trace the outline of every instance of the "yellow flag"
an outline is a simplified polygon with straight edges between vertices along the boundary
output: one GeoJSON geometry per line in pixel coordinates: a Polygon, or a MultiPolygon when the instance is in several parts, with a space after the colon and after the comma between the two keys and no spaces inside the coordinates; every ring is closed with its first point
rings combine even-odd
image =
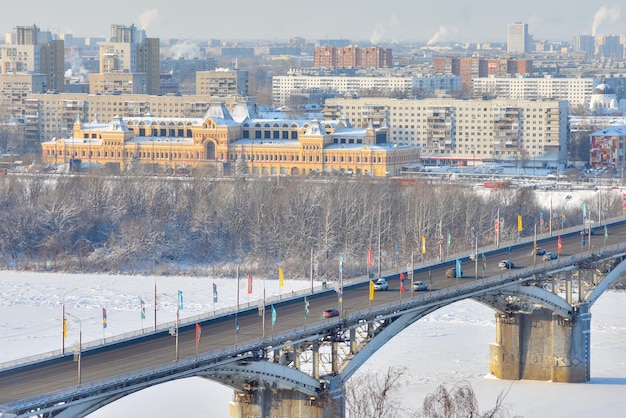
{"type": "Polygon", "coordinates": [[[371,279],[369,285],[369,300],[374,300],[374,296],[375,292],[374,287],[374,283],[371,279]]]}
{"type": "Polygon", "coordinates": [[[284,270],[281,266],[279,269],[279,287],[283,287],[284,285],[284,270]]]}
{"type": "Polygon", "coordinates": [[[63,319],[63,337],[66,338],[67,338],[67,321],[64,317],[63,319]]]}
{"type": "Polygon", "coordinates": [[[422,246],[421,250],[422,254],[426,254],[426,237],[424,236],[423,235],[421,240],[422,242],[422,246]]]}
{"type": "Polygon", "coordinates": [[[521,232],[523,230],[522,217],[521,215],[518,215],[518,231],[521,232]]]}

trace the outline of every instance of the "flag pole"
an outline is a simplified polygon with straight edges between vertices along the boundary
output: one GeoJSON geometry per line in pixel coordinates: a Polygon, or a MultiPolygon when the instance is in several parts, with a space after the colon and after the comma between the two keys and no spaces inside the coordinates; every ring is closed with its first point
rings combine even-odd
{"type": "Polygon", "coordinates": [[[236,320],[236,327],[235,342],[235,346],[237,346],[238,332],[238,328],[237,330],[238,325],[238,321],[239,303],[239,274],[239,266],[237,266],[236,269],[236,282],[237,286],[236,293],[236,316],[235,314],[236,320]]]}
{"type": "Polygon", "coordinates": [[[263,277],[263,293],[262,312],[262,333],[263,339],[264,339],[266,335],[265,328],[265,277],[263,277]]]}

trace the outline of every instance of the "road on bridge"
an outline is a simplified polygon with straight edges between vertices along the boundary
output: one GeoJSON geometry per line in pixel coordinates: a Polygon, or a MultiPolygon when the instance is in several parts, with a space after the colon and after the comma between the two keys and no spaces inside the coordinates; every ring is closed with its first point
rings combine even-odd
{"type": "MultiPolygon", "coordinates": [[[[166,331],[156,333],[147,333],[141,338],[83,352],[80,373],[82,385],[101,380],[175,362],[175,338],[166,331]]],[[[55,358],[39,363],[0,370],[0,404],[21,400],[55,391],[78,387],[78,364],[72,360],[74,354],[70,353],[61,358],[55,358]]],[[[545,263],[541,256],[533,257],[533,242],[511,247],[510,256],[508,247],[501,248],[486,254],[486,269],[483,273],[483,261],[480,251],[477,264],[465,257],[463,261],[463,278],[445,278],[445,270],[455,266],[455,261],[450,261],[427,268],[418,268],[413,279],[424,281],[433,291],[458,286],[478,279],[491,280],[503,272],[498,267],[498,261],[510,258],[515,264],[515,269],[531,266],[535,263],[545,263]]],[[[257,309],[239,312],[239,333],[235,328],[235,315],[214,318],[201,322],[202,332],[198,352],[204,353],[260,339],[263,334],[263,320],[257,309]]],[[[265,331],[267,336],[285,332],[304,325],[323,320],[322,315],[323,310],[338,307],[338,297],[334,291],[309,296],[310,318],[305,316],[304,299],[275,302],[277,316],[275,326],[271,326],[271,307],[266,305],[265,331]]],[[[369,301],[369,285],[367,281],[346,286],[343,293],[343,312],[359,312],[405,299],[427,297],[430,291],[413,292],[409,279],[405,280],[406,293],[400,293],[400,285],[397,273],[389,278],[389,290],[377,292],[373,301],[369,301]]],[[[623,222],[609,227],[606,241],[603,229],[590,237],[592,248],[626,242],[626,228],[623,222]]],[[[179,335],[179,359],[196,356],[195,323],[182,323],[179,335]]],[[[562,236],[563,257],[581,252],[581,235],[577,232],[562,236]]],[[[549,238],[538,241],[538,245],[551,252],[557,252],[557,234],[549,238]]],[[[468,256],[472,251],[468,246],[468,256]]]]}

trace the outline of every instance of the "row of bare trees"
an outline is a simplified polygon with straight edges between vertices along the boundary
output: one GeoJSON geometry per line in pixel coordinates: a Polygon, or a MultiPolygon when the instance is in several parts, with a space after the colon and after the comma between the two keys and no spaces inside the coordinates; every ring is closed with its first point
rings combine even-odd
{"type": "MultiPolygon", "coordinates": [[[[503,241],[517,236],[517,214],[523,214],[526,225],[539,224],[540,209],[532,192],[525,189],[502,189],[483,195],[465,187],[421,183],[409,185],[396,184],[388,180],[331,178],[310,179],[296,178],[232,178],[228,179],[82,175],[78,176],[29,175],[0,178],[0,248],[4,268],[67,271],[97,271],[123,273],[174,272],[194,270],[214,274],[231,274],[237,264],[261,275],[275,275],[280,265],[293,277],[308,277],[311,253],[317,278],[332,279],[338,275],[338,257],[344,257],[344,274],[363,274],[367,268],[368,247],[372,249],[383,269],[402,268],[410,262],[471,251],[474,234],[480,246],[494,243],[494,221],[499,213],[501,220],[500,237],[503,241]],[[426,241],[426,254],[422,253],[422,236],[426,241]]],[[[621,201],[609,204],[608,212],[621,213],[621,201]]],[[[532,227],[525,228],[522,235],[533,234],[532,227]]],[[[570,212],[569,222],[579,217],[570,212]]]]}

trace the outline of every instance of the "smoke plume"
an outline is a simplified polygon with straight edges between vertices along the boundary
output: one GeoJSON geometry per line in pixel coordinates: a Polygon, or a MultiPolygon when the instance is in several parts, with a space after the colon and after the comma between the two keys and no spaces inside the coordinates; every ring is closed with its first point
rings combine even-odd
{"type": "Polygon", "coordinates": [[[603,5],[596,13],[592,24],[592,35],[596,37],[598,28],[601,24],[605,22],[612,23],[616,21],[620,18],[620,11],[618,7],[613,8],[609,8],[603,5]]]}

